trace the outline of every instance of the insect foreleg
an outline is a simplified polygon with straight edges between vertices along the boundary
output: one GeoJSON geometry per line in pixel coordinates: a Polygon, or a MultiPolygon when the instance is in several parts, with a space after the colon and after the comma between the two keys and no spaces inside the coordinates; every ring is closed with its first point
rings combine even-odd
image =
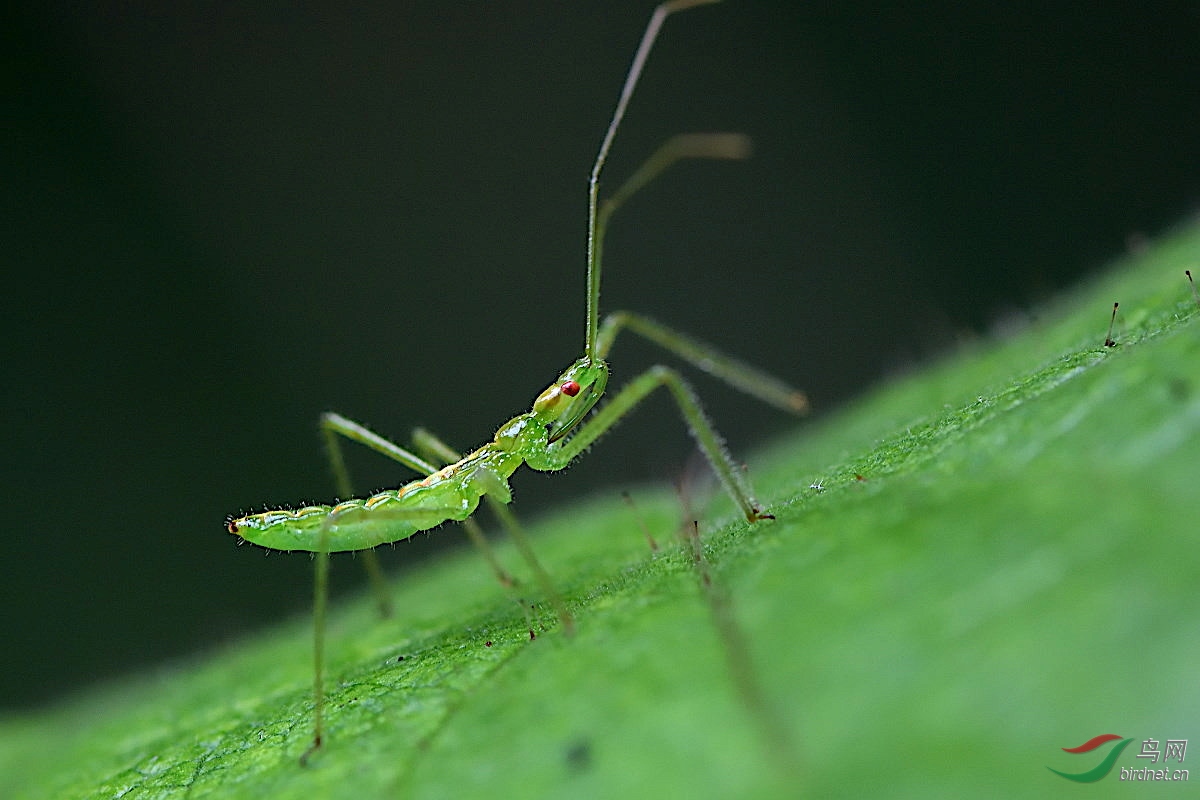
{"type": "Polygon", "coordinates": [[[737,502],[748,521],[771,518],[759,509],[742,471],[729,454],[722,439],[704,413],[696,396],[690,386],[677,371],[661,365],[650,368],[628,384],[559,448],[548,450],[544,454],[526,458],[530,467],[539,470],[560,470],[590,446],[596,439],[615,424],[656,388],[665,387],[670,391],[690,431],[728,493],[737,502]]]}

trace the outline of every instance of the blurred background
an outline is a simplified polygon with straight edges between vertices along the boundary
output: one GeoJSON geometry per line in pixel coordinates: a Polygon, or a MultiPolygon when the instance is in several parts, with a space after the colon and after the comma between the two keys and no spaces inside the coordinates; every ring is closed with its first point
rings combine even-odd
{"type": "MultiPolygon", "coordinates": [[[[227,514],[332,497],[315,421],[322,410],[337,410],[402,443],[419,423],[464,449],[483,442],[581,352],[587,176],[652,2],[404,2],[357,10],[326,2],[286,11],[273,4],[98,3],[85,7],[47,0],[5,13],[4,242],[3,347],[4,657],[0,708],[30,707],[92,682],[228,641],[282,616],[309,610],[310,559],[237,547],[222,527],[227,514]]],[[[681,131],[740,130],[754,137],[755,156],[745,163],[693,163],[676,168],[620,212],[609,239],[602,307],[641,310],[809,389],[818,415],[881,379],[1035,312],[1037,301],[1193,214],[1200,199],[1200,16],[1194,3],[1110,4],[1081,8],[839,5],[742,1],[692,11],[668,21],[608,163],[611,188],[667,137],[681,131]]],[[[513,482],[526,516],[570,497],[678,475],[691,444],[671,404],[656,397],[564,475],[519,474],[513,482]]],[[[700,376],[695,385],[737,455],[797,423],[700,376]]],[[[654,349],[623,339],[612,353],[615,386],[657,360],[654,349]]],[[[351,463],[364,491],[407,481],[403,472],[369,453],[351,463]]],[[[382,553],[390,566],[420,558],[429,545],[463,542],[450,529],[382,553]]],[[[338,559],[338,586],[358,584],[358,565],[338,559]]],[[[1097,308],[1098,340],[1108,312],[1097,308]]]]}

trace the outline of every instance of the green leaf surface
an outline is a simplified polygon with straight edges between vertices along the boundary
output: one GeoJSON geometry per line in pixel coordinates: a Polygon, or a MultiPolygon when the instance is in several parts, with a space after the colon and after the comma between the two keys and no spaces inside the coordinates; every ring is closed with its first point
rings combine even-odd
{"type": "MultiPolygon", "coordinates": [[[[98,689],[48,709],[0,720],[0,798],[307,798],[962,796],[1061,796],[1078,788],[1047,769],[1084,773],[1104,756],[1062,752],[1104,732],[1140,740],[1197,737],[1200,714],[1200,553],[1196,510],[1200,471],[1200,314],[1182,274],[1200,264],[1200,230],[1189,228],[1043,309],[1015,336],[976,343],[921,373],[898,380],[749,459],[758,494],[778,519],[748,526],[718,497],[700,520],[713,587],[706,593],[689,552],[674,538],[681,514],[669,491],[636,489],[640,515],[665,547],[649,552],[635,513],[611,490],[532,525],[538,551],[577,617],[577,635],[565,637],[542,603],[528,617],[505,597],[478,556],[466,550],[404,572],[394,582],[397,615],[380,621],[366,596],[331,613],[327,746],[303,769],[297,763],[310,738],[310,622],[301,618],[202,658],[98,689]],[[1114,347],[1102,347],[1112,301],[1121,301],[1114,347]]],[[[1115,772],[1086,789],[1092,797],[1130,796],[1115,772]]],[[[1144,767],[1135,743],[1116,766],[1144,767]]],[[[351,558],[338,558],[336,570],[357,568],[351,558]]]]}

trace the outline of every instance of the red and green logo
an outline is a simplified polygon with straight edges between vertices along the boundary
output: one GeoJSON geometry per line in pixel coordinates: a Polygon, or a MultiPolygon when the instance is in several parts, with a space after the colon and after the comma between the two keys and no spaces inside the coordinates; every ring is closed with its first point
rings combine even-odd
{"type": "Polygon", "coordinates": [[[1119,741],[1097,765],[1091,769],[1078,773],[1069,773],[1047,767],[1053,772],[1071,781],[1082,783],[1089,783],[1098,781],[1108,775],[1121,753],[1134,739],[1112,734],[1104,734],[1095,737],[1076,747],[1068,748],[1062,748],[1065,752],[1075,754],[1087,754],[1097,750],[1110,742],[1119,741]]]}

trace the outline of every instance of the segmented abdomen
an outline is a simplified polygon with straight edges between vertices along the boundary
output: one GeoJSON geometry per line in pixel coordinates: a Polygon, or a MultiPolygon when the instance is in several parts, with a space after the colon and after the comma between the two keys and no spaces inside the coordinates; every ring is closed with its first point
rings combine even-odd
{"type": "Polygon", "coordinates": [[[332,506],[314,505],[292,510],[269,511],[228,520],[227,530],[249,542],[272,549],[320,552],[336,552],[366,549],[407,538],[417,532],[430,529],[448,520],[465,520],[478,506],[481,496],[488,493],[503,503],[510,502],[512,494],[506,480],[523,460],[521,455],[488,443],[456,463],[447,466],[426,477],[395,489],[386,490],[364,499],[352,499],[332,506]]]}
{"type": "Polygon", "coordinates": [[[452,482],[441,482],[428,487],[419,481],[396,489],[384,491],[365,499],[352,499],[333,506],[317,505],[291,510],[269,511],[229,520],[226,529],[252,543],[272,549],[335,552],[368,549],[380,544],[402,540],[420,531],[430,529],[450,519],[461,520],[470,515],[478,505],[480,495],[452,482]]]}

